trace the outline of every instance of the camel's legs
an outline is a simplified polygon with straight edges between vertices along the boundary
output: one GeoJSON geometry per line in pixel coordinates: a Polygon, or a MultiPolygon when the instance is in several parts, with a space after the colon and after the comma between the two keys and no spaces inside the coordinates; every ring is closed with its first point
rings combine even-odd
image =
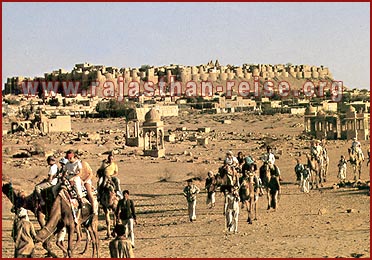
{"type": "Polygon", "coordinates": [[[111,226],[110,211],[108,208],[104,207],[104,211],[106,223],[107,229],[106,238],[108,239],[110,238],[111,230],[111,226]]]}
{"type": "Polygon", "coordinates": [[[68,250],[67,248],[68,253],[68,257],[71,258],[73,257],[73,236],[75,229],[75,223],[71,223],[73,224],[67,227],[68,235],[68,250]]]}

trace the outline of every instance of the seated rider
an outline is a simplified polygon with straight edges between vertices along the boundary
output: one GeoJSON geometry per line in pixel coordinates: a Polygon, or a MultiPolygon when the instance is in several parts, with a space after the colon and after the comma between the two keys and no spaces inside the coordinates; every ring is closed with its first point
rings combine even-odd
{"type": "Polygon", "coordinates": [[[311,155],[312,159],[316,159],[319,163],[320,162],[321,156],[323,153],[323,149],[320,145],[320,141],[318,140],[314,140],[313,142],[312,140],[311,149],[311,155]]]}
{"type": "Polygon", "coordinates": [[[268,165],[272,171],[274,169],[275,161],[275,157],[272,151],[272,149],[269,145],[267,148],[267,154],[266,152],[262,158],[262,160],[264,164],[268,164],[268,165]]]}
{"type": "Polygon", "coordinates": [[[296,180],[299,181],[301,180],[301,176],[303,171],[304,171],[305,168],[303,164],[299,162],[301,161],[297,158],[296,159],[297,164],[296,164],[294,169],[296,174],[296,180]]]}
{"type": "Polygon", "coordinates": [[[35,192],[37,196],[36,200],[39,200],[41,206],[45,206],[45,202],[43,199],[41,195],[42,190],[52,186],[56,185],[58,180],[58,173],[59,173],[57,164],[56,163],[56,159],[52,156],[48,156],[47,161],[49,167],[48,176],[48,177],[41,182],[35,186],[35,192]]]}
{"type": "Polygon", "coordinates": [[[255,191],[256,192],[258,188],[259,190],[260,197],[263,193],[263,191],[262,182],[260,178],[257,174],[258,167],[255,161],[251,156],[248,156],[244,158],[245,163],[244,163],[242,172],[243,172],[242,178],[240,182],[241,183],[248,178],[253,175],[254,179],[254,183],[255,191]]]}
{"type": "Polygon", "coordinates": [[[93,210],[93,214],[98,215],[98,203],[96,199],[93,194],[95,189],[94,189],[92,180],[93,176],[93,172],[89,164],[85,161],[81,161],[82,167],[80,175],[81,180],[85,189],[87,193],[87,197],[91,205],[93,210]]]}
{"type": "Polygon", "coordinates": [[[234,156],[233,155],[232,151],[229,151],[226,153],[226,157],[224,161],[224,165],[227,166],[225,165],[231,166],[235,168],[239,167],[239,163],[238,159],[234,156]]]}
{"type": "Polygon", "coordinates": [[[100,194],[101,190],[101,187],[104,181],[103,178],[105,177],[109,179],[111,179],[114,184],[117,195],[121,198],[123,198],[123,196],[120,187],[120,181],[118,177],[118,166],[114,160],[114,157],[112,153],[110,153],[107,159],[102,161],[101,167],[100,167],[99,171],[102,171],[103,175],[99,176],[99,182],[98,189],[100,194]]]}
{"type": "Polygon", "coordinates": [[[82,166],[81,161],[80,161],[72,150],[68,150],[66,154],[66,158],[68,159],[68,163],[65,165],[66,171],[65,175],[67,180],[73,185],[74,190],[76,193],[77,199],[79,203],[79,206],[82,207],[82,197],[83,199],[82,184],[83,184],[80,176],[82,168],[82,166]]]}
{"type": "Polygon", "coordinates": [[[352,140],[353,140],[351,148],[356,152],[358,147],[360,147],[361,144],[360,143],[355,136],[352,140]]]}
{"type": "Polygon", "coordinates": [[[364,160],[364,155],[361,148],[361,143],[356,139],[358,138],[354,137],[353,140],[351,148],[354,152],[355,153],[363,160],[364,160]]]}
{"type": "Polygon", "coordinates": [[[56,197],[60,189],[62,182],[62,178],[64,177],[66,170],[65,164],[66,165],[68,161],[65,157],[64,157],[59,160],[60,166],[60,168],[58,170],[58,179],[57,184],[53,187],[52,191],[55,198],[56,197]]]}

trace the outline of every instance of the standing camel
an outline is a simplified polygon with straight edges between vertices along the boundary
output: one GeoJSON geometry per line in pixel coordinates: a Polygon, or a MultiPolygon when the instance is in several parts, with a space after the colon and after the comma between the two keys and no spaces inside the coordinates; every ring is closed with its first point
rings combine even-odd
{"type": "Polygon", "coordinates": [[[317,161],[316,159],[312,157],[308,154],[306,154],[307,160],[307,167],[309,168],[311,177],[311,189],[314,189],[314,185],[318,190],[322,171],[322,165],[321,160],[317,161]]]}
{"type": "MultiPolygon", "coordinates": [[[[12,183],[4,183],[2,186],[2,191],[8,198],[13,205],[12,212],[16,212],[18,210],[22,207],[33,212],[39,223],[42,229],[45,225],[46,219],[48,219],[49,215],[48,213],[51,212],[51,208],[54,200],[51,190],[53,187],[46,188],[45,190],[42,190],[41,194],[45,202],[45,206],[41,207],[37,204],[37,200],[35,198],[36,194],[32,193],[30,195],[26,196],[24,192],[20,191],[14,189],[12,183]]],[[[57,257],[57,255],[50,250],[51,246],[50,245],[50,241],[52,237],[50,237],[44,241],[43,246],[44,249],[47,250],[47,256],[57,257]]],[[[56,232],[57,233],[62,229],[57,229],[56,232]]],[[[61,248],[63,251],[65,249],[61,248]]]]}
{"type": "Polygon", "coordinates": [[[258,187],[259,183],[258,179],[254,174],[254,172],[250,172],[247,174],[243,173],[243,175],[239,192],[242,204],[246,207],[248,214],[247,222],[252,225],[252,215],[253,209],[255,213],[254,216],[254,220],[257,220],[257,210],[258,192],[259,188],[258,187]]]}
{"type": "MultiPolygon", "coordinates": [[[[109,177],[108,177],[103,174],[102,176],[99,176],[99,178],[103,178],[103,181],[99,188],[99,197],[98,201],[102,207],[105,215],[106,225],[107,228],[106,239],[109,239],[111,234],[114,238],[115,234],[111,231],[111,223],[110,212],[115,213],[118,203],[119,199],[116,193],[115,192],[115,188],[114,184],[109,177]]],[[[117,223],[116,217],[113,213],[113,224],[117,223]]]]}
{"type": "Polygon", "coordinates": [[[354,180],[357,180],[357,173],[358,171],[359,178],[360,180],[361,176],[362,167],[362,163],[364,160],[364,158],[357,153],[354,149],[348,148],[349,160],[350,164],[353,166],[354,174],[354,180]]]}
{"type": "Polygon", "coordinates": [[[228,187],[232,187],[236,186],[238,187],[240,186],[239,181],[239,177],[238,173],[233,166],[225,165],[219,168],[218,172],[215,176],[216,180],[216,187],[220,187],[220,191],[223,192],[226,197],[228,187]]]}
{"type": "MultiPolygon", "coordinates": [[[[27,196],[22,191],[18,191],[14,189],[12,183],[4,183],[2,186],[2,192],[8,197],[10,201],[13,205],[12,212],[16,212],[22,207],[33,212],[39,223],[41,228],[43,228],[50,217],[51,216],[52,208],[55,199],[52,192],[53,187],[49,187],[41,191],[41,195],[46,203],[42,208],[37,202],[34,192],[27,196]]],[[[50,243],[53,236],[49,235],[43,242],[43,248],[47,251],[47,255],[55,258],[58,256],[53,252],[52,252],[50,243]]],[[[63,237],[64,227],[63,222],[60,221],[57,225],[54,234],[58,237],[63,237]]],[[[63,251],[64,255],[67,255],[67,250],[65,249],[61,240],[57,240],[56,245],[63,251]]],[[[76,243],[78,244],[81,239],[81,235],[80,226],[77,226],[77,229],[76,229],[78,236],[76,243]]],[[[87,250],[87,244],[86,244],[85,248],[82,254],[87,250]]],[[[88,244],[88,231],[86,231],[87,237],[87,242],[88,244]]]]}
{"type": "Polygon", "coordinates": [[[78,219],[78,223],[75,223],[71,206],[71,200],[70,196],[64,187],[59,193],[54,202],[52,208],[50,217],[47,223],[41,230],[37,232],[37,236],[36,239],[41,242],[47,240],[54,232],[57,227],[58,223],[62,222],[64,227],[66,227],[68,236],[67,257],[73,257],[73,250],[76,246],[81,236],[80,232],[77,230],[78,239],[74,247],[73,244],[73,235],[76,229],[82,224],[87,228],[89,233],[93,248],[92,257],[99,257],[99,253],[98,248],[99,244],[98,231],[98,216],[94,214],[91,205],[86,203],[82,209],[80,215],[78,219]]]}
{"type": "Polygon", "coordinates": [[[271,207],[272,208],[276,209],[277,207],[278,198],[280,190],[280,184],[279,179],[280,179],[278,166],[274,165],[274,169],[270,169],[270,168],[269,164],[265,162],[260,168],[260,178],[262,182],[262,186],[265,188],[267,196],[268,205],[267,209],[268,211],[271,207]]]}

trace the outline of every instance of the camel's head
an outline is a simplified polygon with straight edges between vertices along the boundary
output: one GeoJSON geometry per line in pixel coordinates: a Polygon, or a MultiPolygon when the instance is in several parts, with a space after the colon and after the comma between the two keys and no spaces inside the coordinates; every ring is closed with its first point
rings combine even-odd
{"type": "Polygon", "coordinates": [[[4,183],[2,186],[2,191],[9,199],[13,205],[12,212],[17,212],[17,209],[23,206],[24,204],[26,195],[25,195],[24,191],[17,191],[19,192],[14,191],[14,190],[13,186],[11,182],[7,183],[4,183]]]}
{"type": "Polygon", "coordinates": [[[4,183],[2,186],[2,191],[10,200],[13,195],[13,187],[11,182],[7,183],[4,183]]]}

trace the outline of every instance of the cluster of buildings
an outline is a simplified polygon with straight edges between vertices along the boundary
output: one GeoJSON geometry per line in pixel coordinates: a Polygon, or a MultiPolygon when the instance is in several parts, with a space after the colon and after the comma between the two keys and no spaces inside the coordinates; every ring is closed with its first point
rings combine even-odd
{"type": "MultiPolygon", "coordinates": [[[[76,64],[71,71],[60,69],[44,74],[44,77],[29,77],[17,76],[8,78],[5,84],[4,94],[19,94],[22,90],[20,86],[25,81],[47,81],[51,82],[76,81],[81,82],[81,90],[89,90],[92,82],[99,82],[99,88],[105,82],[110,81],[114,83],[116,88],[118,87],[118,81],[119,77],[123,78],[127,85],[130,81],[143,82],[150,81],[156,84],[162,79],[168,82],[170,79],[185,83],[191,81],[198,82],[205,81],[209,81],[213,83],[219,82],[219,83],[231,80],[244,81],[250,81],[255,77],[259,77],[264,80],[268,80],[277,78],[286,79],[291,78],[298,79],[321,80],[332,79],[332,75],[328,68],[323,66],[298,65],[284,64],[273,65],[267,64],[244,64],[240,66],[227,65],[222,67],[217,59],[213,64],[212,60],[208,63],[197,66],[170,65],[157,67],[144,65],[140,68],[127,68],[107,67],[103,65],[95,65],[87,63],[76,64]]],[[[102,95],[102,91],[98,91],[96,95],[102,95]]]]}
{"type": "MultiPolygon", "coordinates": [[[[117,79],[122,76],[126,82],[135,81],[141,82],[150,81],[157,84],[160,78],[173,79],[180,82],[195,81],[207,81],[219,83],[231,80],[252,80],[252,77],[259,77],[265,80],[294,80],[300,82],[308,80],[331,80],[332,76],[328,68],[322,66],[294,65],[244,64],[240,66],[223,66],[217,61],[197,66],[172,65],[159,67],[143,66],[139,68],[124,68],[108,67],[101,65],[93,65],[88,63],[76,64],[71,72],[60,69],[38,78],[12,77],[8,79],[3,92],[3,116],[10,116],[17,117],[25,106],[33,106],[35,111],[41,111],[34,119],[16,120],[12,123],[11,131],[35,129],[43,133],[48,133],[62,131],[71,131],[71,116],[97,116],[96,108],[99,102],[109,102],[110,98],[98,95],[83,95],[79,93],[73,96],[67,97],[60,91],[52,97],[41,94],[31,98],[21,94],[21,85],[24,80],[49,81],[57,82],[70,81],[80,81],[83,89],[88,89],[92,81],[102,82],[109,80],[118,84],[117,79]],[[12,105],[6,100],[15,100],[18,105],[12,105]]],[[[152,120],[145,117],[151,110],[152,117],[155,117],[154,106],[159,116],[178,116],[179,110],[192,108],[198,110],[202,113],[231,113],[243,111],[251,111],[255,113],[284,113],[304,115],[304,131],[320,139],[349,139],[356,136],[360,139],[369,139],[370,105],[369,101],[349,102],[335,102],[326,97],[307,98],[303,95],[281,99],[250,95],[244,97],[234,92],[230,97],[219,93],[199,99],[176,95],[154,96],[139,95],[135,97],[127,97],[123,102],[131,100],[137,105],[127,117],[127,131],[126,140],[127,144],[144,148],[164,146],[164,133],[160,119],[152,120]],[[154,127],[159,129],[155,131],[149,129],[154,127]]],[[[350,97],[361,94],[356,89],[351,91],[345,89],[344,93],[350,97]]],[[[159,149],[158,155],[164,153],[159,149]]],[[[369,97],[369,92],[364,94],[369,97]]]]}

